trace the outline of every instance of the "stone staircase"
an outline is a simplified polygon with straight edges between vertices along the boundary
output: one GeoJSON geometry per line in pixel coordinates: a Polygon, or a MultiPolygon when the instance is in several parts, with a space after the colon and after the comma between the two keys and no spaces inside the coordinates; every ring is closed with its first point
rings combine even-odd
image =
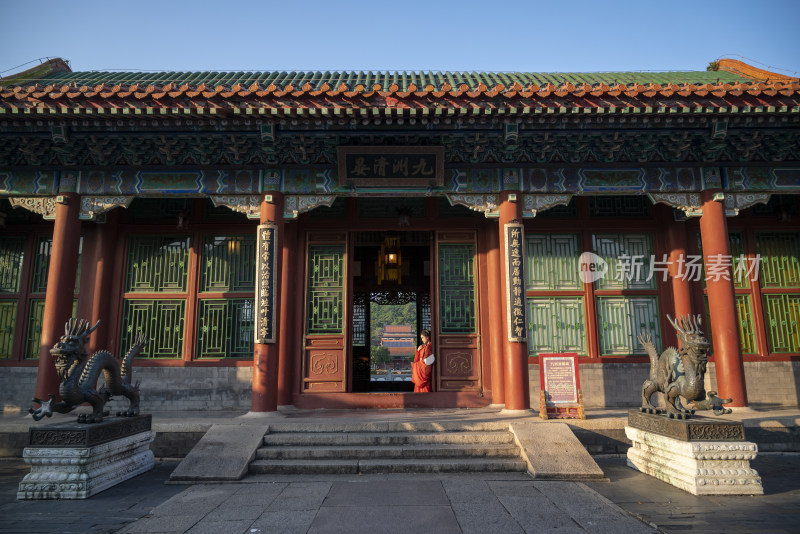
{"type": "Polygon", "coordinates": [[[463,423],[405,423],[324,424],[271,424],[255,459],[249,466],[250,474],[315,474],[481,472],[498,471],[525,472],[527,467],[507,423],[497,422],[463,423]]]}

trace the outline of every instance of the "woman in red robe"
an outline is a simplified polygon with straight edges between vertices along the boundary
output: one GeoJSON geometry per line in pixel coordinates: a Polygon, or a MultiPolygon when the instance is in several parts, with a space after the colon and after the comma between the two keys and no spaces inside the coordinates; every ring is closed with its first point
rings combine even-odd
{"type": "Polygon", "coordinates": [[[433,351],[432,344],[430,340],[431,335],[429,330],[423,329],[420,335],[422,344],[417,348],[412,366],[412,380],[414,384],[414,392],[432,392],[431,386],[433,351]],[[430,363],[425,363],[427,358],[430,363]]]}

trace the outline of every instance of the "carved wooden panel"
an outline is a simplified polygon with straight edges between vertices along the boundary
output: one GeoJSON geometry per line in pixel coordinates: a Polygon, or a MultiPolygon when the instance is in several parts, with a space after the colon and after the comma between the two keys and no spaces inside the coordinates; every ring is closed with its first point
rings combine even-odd
{"type": "Polygon", "coordinates": [[[438,306],[437,337],[434,343],[437,357],[436,368],[438,384],[438,391],[464,391],[480,389],[481,371],[478,336],[479,329],[476,297],[477,279],[475,234],[471,232],[446,231],[437,233],[437,268],[438,306]]]}

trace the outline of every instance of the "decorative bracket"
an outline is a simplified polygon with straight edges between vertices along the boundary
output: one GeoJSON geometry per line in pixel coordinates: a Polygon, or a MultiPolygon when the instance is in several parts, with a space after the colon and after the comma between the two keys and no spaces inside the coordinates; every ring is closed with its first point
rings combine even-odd
{"type": "MultiPolygon", "coordinates": [[[[698,193],[651,193],[647,195],[653,203],[663,203],[684,212],[687,217],[700,217],[703,213],[701,195],[698,193]]],[[[730,217],[737,216],[740,210],[746,209],[758,203],[768,203],[771,193],[725,193],[722,201],[724,204],[726,216],[730,217]]]]}
{"type": "Polygon", "coordinates": [[[336,198],[334,195],[316,196],[301,196],[289,196],[285,197],[284,210],[284,219],[295,219],[301,214],[312,210],[321,206],[331,207],[336,198]]]}
{"type": "Polygon", "coordinates": [[[700,193],[648,193],[648,197],[653,204],[660,203],[666,204],[676,209],[683,211],[686,217],[698,217],[702,216],[702,201],[700,193]]]}
{"type": "Polygon", "coordinates": [[[483,213],[486,218],[495,218],[499,217],[499,196],[496,194],[447,194],[446,197],[452,206],[459,205],[464,206],[471,210],[483,213]]]}
{"type": "Polygon", "coordinates": [[[91,196],[82,196],[79,217],[82,220],[92,220],[97,221],[100,216],[113,209],[119,207],[128,208],[134,198],[133,196],[119,196],[113,197],[91,196]]]}
{"type": "Polygon", "coordinates": [[[732,217],[738,215],[740,210],[746,209],[756,204],[762,203],[764,204],[768,203],[771,195],[770,193],[729,193],[725,195],[724,203],[726,216],[732,217]]]}
{"type": "Polygon", "coordinates": [[[559,205],[568,205],[573,195],[567,194],[546,194],[542,195],[536,194],[527,194],[523,196],[523,218],[533,218],[540,212],[559,205]]]}
{"type": "Polygon", "coordinates": [[[213,195],[209,197],[215,207],[224,206],[234,211],[245,214],[248,219],[260,220],[260,214],[261,204],[259,195],[246,195],[224,196],[213,195]]]}
{"type": "Polygon", "coordinates": [[[57,201],[56,197],[14,197],[8,198],[13,208],[21,207],[25,209],[42,215],[45,220],[55,220],[56,216],[56,207],[57,201]]]}

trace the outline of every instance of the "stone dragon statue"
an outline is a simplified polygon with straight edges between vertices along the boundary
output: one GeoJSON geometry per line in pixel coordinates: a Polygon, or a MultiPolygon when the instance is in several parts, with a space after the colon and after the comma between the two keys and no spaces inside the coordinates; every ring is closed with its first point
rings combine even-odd
{"type": "Polygon", "coordinates": [[[59,388],[60,402],[55,402],[56,396],[49,393],[50,400],[46,401],[34,398],[32,402],[40,404],[40,408],[28,410],[36,421],[52,416],[53,412],[68,413],[84,403],[89,403],[93,409],[92,413],[78,415],[78,423],[100,423],[108,412],[104,412],[104,405],[115,395],[123,395],[129,399],[130,404],[127,410],[116,415],[121,416],[135,416],[139,414],[139,383],[132,384],[132,361],[148,341],[141,332],[137,335],[132,346],[121,362],[108,351],[99,351],[88,357],[85,347],[91,333],[99,327],[99,319],[93,327],[84,319],[69,318],[65,326],[65,333],[49,352],[55,357],[57,374],[61,382],[59,388]],[[106,385],[98,390],[96,386],[102,372],[106,385]]]}
{"type": "Polygon", "coordinates": [[[651,402],[652,395],[657,392],[663,393],[666,406],[666,412],[669,417],[682,418],[690,417],[696,410],[706,410],[713,409],[715,414],[721,415],[732,411],[723,407],[732,399],[720,399],[715,391],[704,392],[704,379],[708,361],[708,351],[711,347],[701,328],[702,316],[684,316],[674,321],[668,314],[667,319],[676,330],[680,339],[680,350],[669,347],[659,356],[649,333],[642,332],[637,338],[649,356],[651,364],[649,377],[642,385],[642,411],[650,413],[662,413],[663,409],[655,407],[651,402]],[[691,404],[691,408],[684,406],[681,397],[691,404]]]}

